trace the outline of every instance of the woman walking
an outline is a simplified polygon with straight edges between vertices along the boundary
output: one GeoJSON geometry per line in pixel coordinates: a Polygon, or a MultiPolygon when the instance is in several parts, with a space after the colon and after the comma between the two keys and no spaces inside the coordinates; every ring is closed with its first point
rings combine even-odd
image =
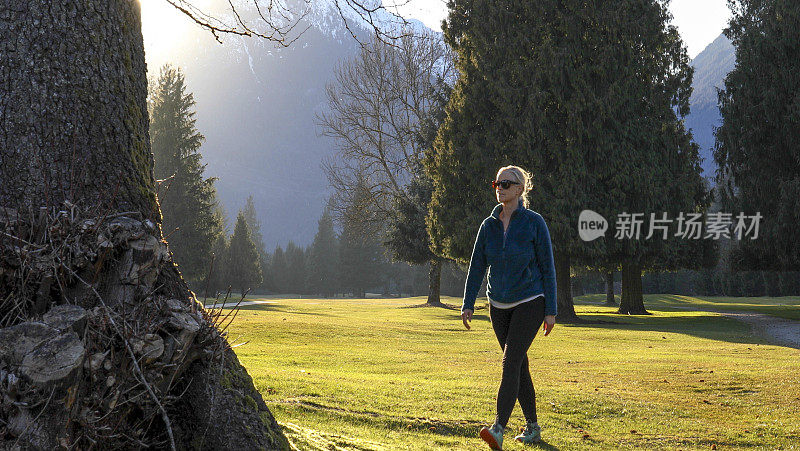
{"type": "Polygon", "coordinates": [[[503,434],[515,403],[519,401],[527,423],[523,432],[514,438],[520,442],[531,443],[540,441],[540,428],[537,421],[534,387],[530,373],[527,352],[539,328],[544,324],[545,336],[552,330],[557,312],[555,272],[550,234],[542,216],[528,208],[527,194],[531,188],[530,174],[516,166],[507,166],[500,169],[492,184],[499,203],[481,225],[476,238],[466,282],[461,315],[465,327],[469,330],[477,294],[485,273],[489,268],[487,295],[489,301],[492,327],[503,350],[502,377],[497,396],[497,411],[494,425],[481,429],[480,436],[493,449],[502,449],[503,434]]]}

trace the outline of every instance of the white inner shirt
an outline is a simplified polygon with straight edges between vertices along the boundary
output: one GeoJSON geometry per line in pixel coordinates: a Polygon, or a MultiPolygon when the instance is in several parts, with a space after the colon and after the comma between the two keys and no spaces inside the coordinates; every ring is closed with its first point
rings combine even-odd
{"type": "Polygon", "coordinates": [[[490,298],[489,299],[490,304],[496,308],[505,309],[511,308],[516,306],[522,303],[530,301],[535,299],[539,297],[543,297],[543,294],[537,294],[530,297],[511,303],[501,303],[494,301],[490,298]]]}

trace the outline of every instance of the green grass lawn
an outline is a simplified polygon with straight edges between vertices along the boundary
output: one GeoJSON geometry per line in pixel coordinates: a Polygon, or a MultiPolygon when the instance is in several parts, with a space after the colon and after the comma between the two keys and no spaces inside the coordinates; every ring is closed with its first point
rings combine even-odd
{"type": "MultiPolygon", "coordinates": [[[[529,353],[544,444],[532,448],[574,449],[593,448],[703,449],[718,448],[800,449],[800,350],[766,344],[762,339],[751,336],[747,325],[711,312],[684,310],[679,306],[758,311],[797,318],[797,298],[701,298],[650,294],[645,301],[653,316],[617,316],[612,308],[600,306],[603,296],[589,295],[577,299],[576,310],[583,318],[608,322],[576,325],[557,325],[550,337],[537,336],[529,353]]],[[[477,310],[471,332],[462,327],[458,311],[439,308],[408,308],[425,302],[424,298],[346,300],[270,298],[273,303],[243,307],[229,331],[231,344],[246,343],[234,348],[278,421],[299,449],[482,449],[484,444],[476,435],[480,426],[492,422],[502,357],[484,307],[477,310]]],[[[510,420],[505,449],[525,449],[512,441],[514,433],[524,422],[518,405],[510,420]]],[[[444,302],[461,304],[455,297],[444,302]]]]}

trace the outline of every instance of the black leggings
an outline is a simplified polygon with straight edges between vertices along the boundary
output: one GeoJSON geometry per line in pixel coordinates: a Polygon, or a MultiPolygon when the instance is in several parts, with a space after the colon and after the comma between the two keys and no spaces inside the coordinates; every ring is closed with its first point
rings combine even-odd
{"type": "Polygon", "coordinates": [[[503,351],[502,379],[497,393],[497,412],[496,423],[502,425],[505,429],[517,398],[528,423],[537,421],[534,387],[530,373],[527,351],[544,319],[544,297],[539,297],[508,309],[501,309],[490,305],[490,313],[492,326],[503,351]]]}

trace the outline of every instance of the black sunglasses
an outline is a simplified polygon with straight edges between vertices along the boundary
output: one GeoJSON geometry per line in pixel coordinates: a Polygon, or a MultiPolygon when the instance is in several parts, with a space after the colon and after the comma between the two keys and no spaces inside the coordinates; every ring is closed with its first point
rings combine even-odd
{"type": "Polygon", "coordinates": [[[502,187],[502,189],[509,189],[511,185],[521,184],[519,182],[508,180],[494,181],[494,179],[491,183],[493,188],[497,189],[498,186],[502,187]]]}

